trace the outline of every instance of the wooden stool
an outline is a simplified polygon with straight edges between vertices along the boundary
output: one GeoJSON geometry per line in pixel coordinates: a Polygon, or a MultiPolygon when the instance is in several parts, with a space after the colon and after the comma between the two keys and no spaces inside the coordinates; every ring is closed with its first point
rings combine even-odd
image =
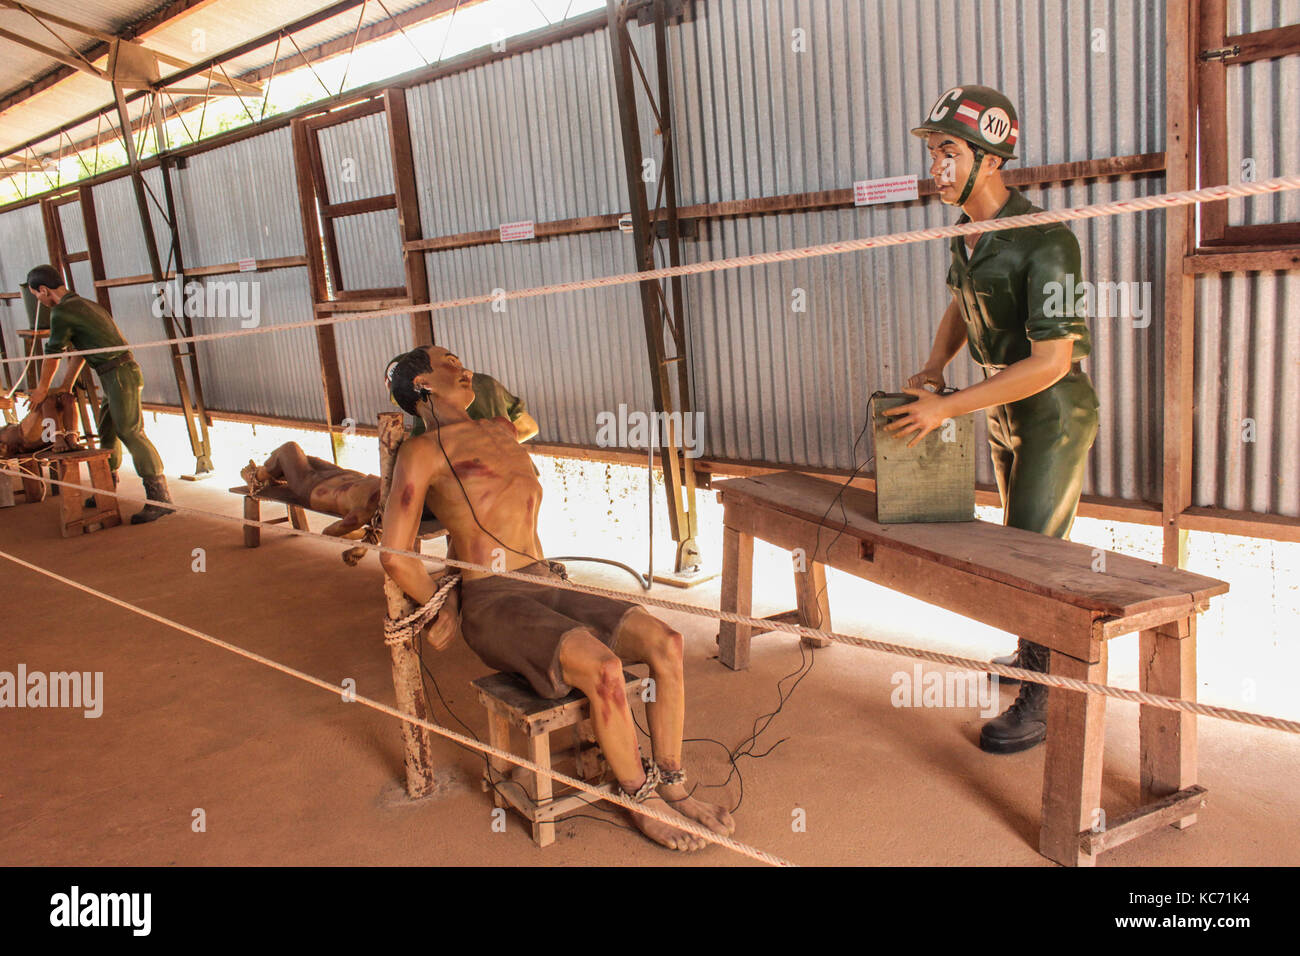
{"type": "Polygon", "coordinates": [[[60,525],[63,538],[120,525],[122,521],[109,461],[111,454],[110,449],[81,449],[68,452],[43,452],[36,456],[38,462],[49,462],[52,480],[67,482],[73,485],[82,485],[80,466],[85,462],[92,490],[81,487],[63,487],[60,499],[60,525]],[[93,506],[88,505],[87,500],[92,496],[96,499],[93,506]],[[106,493],[96,495],[96,491],[106,493]]]}
{"type": "Polygon", "coordinates": [[[3,481],[0,481],[0,507],[10,507],[15,505],[15,483],[27,503],[38,503],[44,500],[49,486],[41,479],[44,474],[42,463],[32,455],[24,455],[8,459],[0,459],[0,468],[8,472],[18,471],[23,473],[21,477],[6,474],[2,475],[3,481]]]}
{"type": "MultiPolygon", "coordinates": [[[[550,770],[553,757],[575,759],[577,778],[594,783],[600,780],[606,769],[591,726],[588,698],[576,690],[560,700],[537,697],[526,681],[514,675],[497,673],[472,681],[489,719],[489,742],[497,748],[515,753],[510,744],[510,726],[517,728],[525,737],[527,759],[550,770]],[[552,755],[550,734],[573,727],[577,738],[573,747],[552,755]]],[[[553,799],[553,779],[490,756],[483,783],[484,790],[493,789],[496,807],[512,807],[532,823],[533,841],[541,848],[555,841],[555,821],[567,813],[590,805],[592,799],[586,792],[553,799]]],[[[630,700],[638,693],[643,680],[624,670],[625,688],[630,700]]],[[[603,793],[613,793],[614,783],[605,783],[597,788],[603,793]]]]}

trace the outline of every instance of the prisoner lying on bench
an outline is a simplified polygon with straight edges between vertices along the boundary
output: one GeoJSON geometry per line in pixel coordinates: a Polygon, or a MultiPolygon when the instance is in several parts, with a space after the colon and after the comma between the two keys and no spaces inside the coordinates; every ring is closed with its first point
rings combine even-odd
{"type": "MultiPolygon", "coordinates": [[[[380,502],[380,481],[378,477],[343,468],[331,462],[306,454],[298,444],[290,442],[278,447],[261,466],[251,460],[241,472],[246,484],[229,490],[246,498],[245,517],[260,520],[258,502],[273,501],[288,505],[289,519],[296,529],[307,530],[303,509],[338,517],[321,532],[334,537],[362,537],[374,544],[379,539],[371,526],[380,502]]],[[[446,528],[426,509],[419,530],[419,541],[446,535],[446,528]]],[[[260,528],[245,527],[245,544],[255,548],[260,542],[260,528]]],[[[352,566],[364,555],[364,549],[354,549],[345,553],[344,560],[352,566]]]]}

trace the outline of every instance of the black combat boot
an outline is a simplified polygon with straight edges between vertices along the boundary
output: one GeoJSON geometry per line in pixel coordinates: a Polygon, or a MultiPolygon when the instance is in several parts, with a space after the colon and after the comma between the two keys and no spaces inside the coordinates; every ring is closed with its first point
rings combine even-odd
{"type": "MultiPolygon", "coordinates": [[[[1048,688],[1041,683],[1023,682],[1015,702],[1001,715],[985,724],[981,731],[980,746],[985,752],[1003,754],[1015,753],[1032,748],[1045,739],[1046,733],[1048,688]]],[[[1049,671],[1050,650],[1044,646],[1021,640],[1019,647],[1020,668],[1045,674],[1049,671]]]]}
{"type": "MultiPolygon", "coordinates": [[[[1023,644],[1023,639],[1021,639],[1018,644],[1016,651],[1012,654],[993,658],[991,663],[1004,666],[1018,668],[1022,666],[1020,662],[1020,649],[1023,644]]],[[[1000,684],[1011,686],[1021,683],[1019,678],[1010,677],[998,674],[997,676],[1000,684]]]]}
{"type": "MultiPolygon", "coordinates": [[[[164,502],[170,504],[172,500],[169,494],[165,476],[142,478],[147,498],[152,502],[164,502]]],[[[162,507],[156,504],[149,503],[141,511],[132,516],[131,524],[140,524],[154,521],[167,514],[171,513],[172,509],[162,507]]]]}

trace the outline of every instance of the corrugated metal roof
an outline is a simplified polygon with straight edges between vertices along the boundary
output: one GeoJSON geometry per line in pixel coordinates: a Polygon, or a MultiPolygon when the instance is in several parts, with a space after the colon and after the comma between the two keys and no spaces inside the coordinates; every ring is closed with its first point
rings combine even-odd
{"type": "MultiPolygon", "coordinates": [[[[175,16],[140,39],[146,47],[191,63],[209,58],[332,5],[328,0],[276,0],[273,4],[255,0],[215,0],[175,16]]],[[[51,126],[112,104],[112,88],[100,79],[78,71],[6,110],[0,133],[0,152],[50,131],[51,126]]],[[[165,4],[156,0],[125,5],[114,0],[38,0],[33,6],[102,30],[117,33],[165,4]]],[[[0,69],[0,94],[12,93],[62,64],[52,58],[7,41],[2,41],[6,65],[0,69]]],[[[303,50],[356,32],[361,7],[344,12],[295,34],[295,41],[303,50]]],[[[0,26],[52,47],[60,46],[48,32],[19,11],[0,10],[0,26]]],[[[363,27],[387,19],[388,13],[399,14],[428,0],[385,0],[384,4],[369,3],[359,21],[363,27]]],[[[276,49],[273,43],[229,62],[224,68],[232,76],[268,65],[276,49]]],[[[57,27],[77,49],[90,49],[95,40],[57,27]]],[[[294,49],[286,40],[279,54],[287,57],[294,49]]],[[[91,60],[96,67],[104,68],[106,56],[91,60]]],[[[162,74],[164,78],[175,70],[166,67],[162,74]]]]}

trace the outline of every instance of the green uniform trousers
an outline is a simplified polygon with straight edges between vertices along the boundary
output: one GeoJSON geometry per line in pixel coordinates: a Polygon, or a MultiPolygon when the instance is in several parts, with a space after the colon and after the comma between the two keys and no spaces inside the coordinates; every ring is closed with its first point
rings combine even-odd
{"type": "Polygon", "coordinates": [[[122,463],[122,444],[130,451],[136,472],[142,479],[163,475],[163,463],[155,447],[144,433],[141,402],[143,379],[138,363],[128,362],[113,370],[99,375],[103,396],[97,416],[97,428],[100,446],[111,450],[110,466],[115,472],[122,463]]]}
{"type": "Polygon", "coordinates": [[[986,412],[993,465],[1004,510],[1004,525],[1061,538],[1068,537],[1077,511],[1088,455],[1098,431],[1098,400],[1087,374],[1074,370],[1046,390],[1013,403],[991,407],[986,412]]]}

